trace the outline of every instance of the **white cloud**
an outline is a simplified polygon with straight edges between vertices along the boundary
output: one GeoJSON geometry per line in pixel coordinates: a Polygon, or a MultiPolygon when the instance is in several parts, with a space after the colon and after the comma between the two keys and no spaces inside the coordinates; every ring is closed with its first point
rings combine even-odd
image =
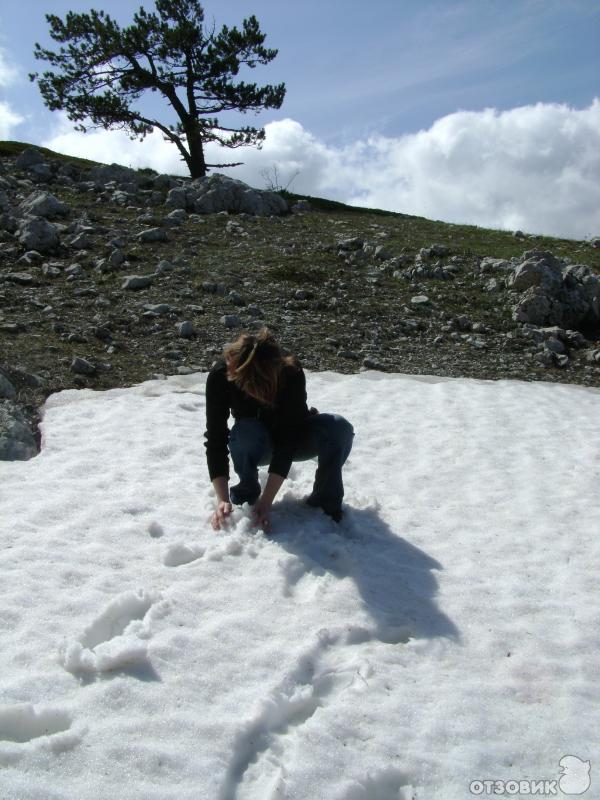
{"type": "Polygon", "coordinates": [[[18,70],[12,65],[7,62],[6,51],[0,48],[0,86],[8,86],[14,83],[18,77],[18,70]]]}
{"type": "MultiPolygon", "coordinates": [[[[600,234],[600,100],[596,99],[587,109],[575,109],[559,104],[538,104],[501,112],[491,109],[475,112],[459,111],[437,120],[429,129],[396,138],[375,136],[338,148],[318,140],[297,121],[286,119],[268,124],[262,150],[219,151],[216,147],[208,147],[208,161],[244,160],[244,165],[227,172],[256,186],[265,186],[261,172],[277,166],[282,185],[299,172],[290,189],[297,192],[338,199],[354,204],[382,208],[453,222],[579,238],[600,234]]],[[[84,135],[73,132],[64,117],[58,134],[43,144],[54,149],[102,161],[114,161],[133,166],[151,166],[159,171],[186,174],[175,147],[165,141],[157,131],[141,143],[130,141],[124,133],[100,131],[84,135]]]]}
{"type": "Polygon", "coordinates": [[[161,133],[156,130],[141,142],[131,140],[125,132],[118,130],[92,130],[85,134],[75,131],[65,114],[60,114],[56,131],[51,137],[43,141],[42,145],[62,153],[107,163],[117,163],[134,168],[150,167],[158,171],[173,174],[188,174],[175,146],[165,141],[161,133]]]}
{"type": "Polygon", "coordinates": [[[12,138],[13,128],[23,122],[24,118],[12,110],[8,104],[0,100],[0,140],[9,140],[12,138]]]}

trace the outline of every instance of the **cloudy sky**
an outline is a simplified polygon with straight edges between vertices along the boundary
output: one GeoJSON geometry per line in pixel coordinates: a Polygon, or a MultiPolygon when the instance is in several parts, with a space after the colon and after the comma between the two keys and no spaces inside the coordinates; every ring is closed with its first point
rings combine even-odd
{"type": "MultiPolygon", "coordinates": [[[[276,0],[206,0],[205,11],[218,25],[238,23],[254,13],[279,57],[252,75],[260,83],[285,81],[288,93],[281,109],[252,117],[239,117],[240,123],[265,125],[268,136],[262,150],[234,151],[245,164],[229,172],[261,188],[278,171],[279,182],[295,191],[456,222],[581,238],[600,235],[600,2],[596,0],[456,0],[307,0],[293,5],[276,0]]],[[[34,41],[52,47],[44,14],[88,10],[95,4],[126,25],[140,0],[103,0],[102,4],[77,0],[0,0],[0,138],[38,143],[66,153],[186,174],[175,148],[157,133],[135,143],[119,132],[76,133],[62,113],[46,111],[36,85],[29,82],[27,73],[44,67],[32,55],[34,41]]],[[[156,115],[170,122],[168,108],[156,104],[156,115]]],[[[211,160],[227,161],[227,154],[211,152],[211,160]]]]}

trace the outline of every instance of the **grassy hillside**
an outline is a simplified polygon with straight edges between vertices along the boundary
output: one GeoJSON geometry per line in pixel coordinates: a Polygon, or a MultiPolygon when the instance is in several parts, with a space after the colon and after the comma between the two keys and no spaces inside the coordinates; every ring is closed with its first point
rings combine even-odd
{"type": "MultiPolygon", "coordinates": [[[[164,201],[152,206],[148,190],[123,206],[112,198],[112,190],[78,184],[96,163],[44,151],[50,161],[73,164],[79,173],[72,182],[52,182],[47,188],[70,207],[59,250],[39,261],[23,262],[24,247],[8,232],[0,230],[0,362],[19,384],[21,400],[34,409],[49,393],[64,388],[87,386],[99,389],[139,382],[158,374],[207,369],[226,343],[242,329],[268,324],[287,347],[299,355],[307,369],[351,372],[368,367],[407,373],[497,379],[547,380],[600,386],[600,364],[587,356],[599,343],[597,333],[589,334],[587,346],[571,350],[568,364],[562,370],[542,364],[539,343],[526,336],[511,316],[517,297],[502,284],[490,290],[490,275],[479,272],[481,257],[518,258],[529,249],[549,250],[561,258],[588,265],[600,273],[600,250],[586,242],[542,236],[515,237],[511,232],[441,222],[374,209],[361,209],[319,198],[308,198],[312,211],[278,218],[256,218],[245,215],[188,215],[181,226],[169,226],[164,201]],[[413,265],[420,249],[434,243],[448,246],[448,253],[435,263],[454,272],[448,278],[402,277],[403,267],[413,265]],[[359,259],[339,250],[339,241],[352,237],[363,239],[370,254],[359,259]],[[167,241],[143,244],[137,236],[143,229],[165,225],[167,241]],[[126,275],[153,275],[151,286],[138,292],[123,288],[126,275]],[[90,376],[73,373],[71,366],[74,358],[86,358],[96,369],[90,376]],[[75,249],[70,242],[82,227],[88,231],[86,249],[75,249]],[[124,265],[112,268],[107,262],[115,248],[123,253],[124,265]],[[177,331],[184,320],[193,323],[194,336],[182,338],[177,331]],[[240,327],[229,329],[223,322],[224,315],[238,315],[240,327]],[[382,261],[372,254],[380,244],[392,258],[382,261]],[[169,309],[158,314],[148,308],[160,303],[169,309]],[[423,294],[429,301],[420,307],[412,301],[423,294]],[[42,380],[34,386],[26,375],[37,375],[42,380]],[[155,272],[162,261],[168,264],[167,272],[155,272]]],[[[14,168],[14,156],[30,145],[16,142],[0,142],[0,174],[10,179],[22,198],[37,187],[14,168]]],[[[290,202],[303,197],[289,194],[290,202]]]]}

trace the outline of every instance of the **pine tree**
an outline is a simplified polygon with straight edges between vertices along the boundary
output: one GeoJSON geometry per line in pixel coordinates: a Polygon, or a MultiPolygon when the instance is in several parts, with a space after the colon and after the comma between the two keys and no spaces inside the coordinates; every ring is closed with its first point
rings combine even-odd
{"type": "Polygon", "coordinates": [[[229,149],[253,144],[260,147],[265,135],[264,129],[247,126],[232,128],[220,124],[217,115],[234,110],[243,113],[281,107],[285,94],[285,84],[259,86],[235,78],[241,69],[267,64],[275,58],[277,51],[263,46],[266,37],[254,15],[244,20],[241,28],[223,26],[219,32],[205,25],[203,8],[197,0],[155,0],[155,12],[148,12],[141,6],[131,25],[121,28],[106,12],[93,10],[88,13],[69,12],[64,20],[53,14],[46,15],[52,39],[62,45],[57,52],[35,45],[35,58],[48,61],[55,70],[31,74],[30,79],[37,82],[46,106],[52,110],[64,110],[77,129],[84,132],[89,128],[123,129],[134,139],[142,139],[155,128],[176,145],[193,178],[204,176],[210,167],[229,167],[237,164],[206,164],[204,144],[215,141],[229,149]],[[171,122],[161,121],[143,112],[140,101],[147,92],[160,92],[178,119],[171,122]]]}

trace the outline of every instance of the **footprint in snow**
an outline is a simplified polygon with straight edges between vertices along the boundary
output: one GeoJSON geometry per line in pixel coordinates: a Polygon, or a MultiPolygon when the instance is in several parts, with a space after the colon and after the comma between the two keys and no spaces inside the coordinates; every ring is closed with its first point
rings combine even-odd
{"type": "MultiPolygon", "coordinates": [[[[251,719],[242,723],[234,740],[232,756],[217,800],[237,800],[241,797],[276,797],[285,785],[285,767],[288,751],[294,748],[296,738],[302,735],[302,727],[315,715],[332,706],[332,714],[340,714],[348,701],[343,695],[366,683],[372,672],[371,664],[366,662],[354,645],[376,638],[372,631],[351,628],[337,630],[321,629],[313,645],[307,648],[276,688],[269,692],[257,714],[251,719]]],[[[377,776],[368,776],[364,781],[356,783],[356,795],[348,794],[348,799],[385,800],[402,797],[397,791],[405,782],[402,775],[395,770],[389,770],[377,776]]]]}
{"type": "Polygon", "coordinates": [[[19,743],[25,743],[40,737],[53,735],[68,730],[71,725],[71,718],[65,711],[58,709],[36,709],[32,704],[19,704],[4,707],[0,707],[0,741],[9,741],[19,743]]]}
{"type": "Polygon", "coordinates": [[[64,645],[60,652],[60,660],[66,670],[75,673],[90,673],[105,672],[129,666],[147,663],[147,640],[150,636],[150,613],[160,599],[160,594],[142,591],[136,592],[126,592],[113,599],[88,627],[77,640],[64,645]]]}
{"type": "Polygon", "coordinates": [[[18,762],[30,747],[48,750],[56,754],[72,749],[80,743],[86,729],[82,727],[73,729],[71,716],[62,708],[37,708],[31,704],[17,704],[15,705],[0,706],[0,766],[9,766],[18,762]]]}

